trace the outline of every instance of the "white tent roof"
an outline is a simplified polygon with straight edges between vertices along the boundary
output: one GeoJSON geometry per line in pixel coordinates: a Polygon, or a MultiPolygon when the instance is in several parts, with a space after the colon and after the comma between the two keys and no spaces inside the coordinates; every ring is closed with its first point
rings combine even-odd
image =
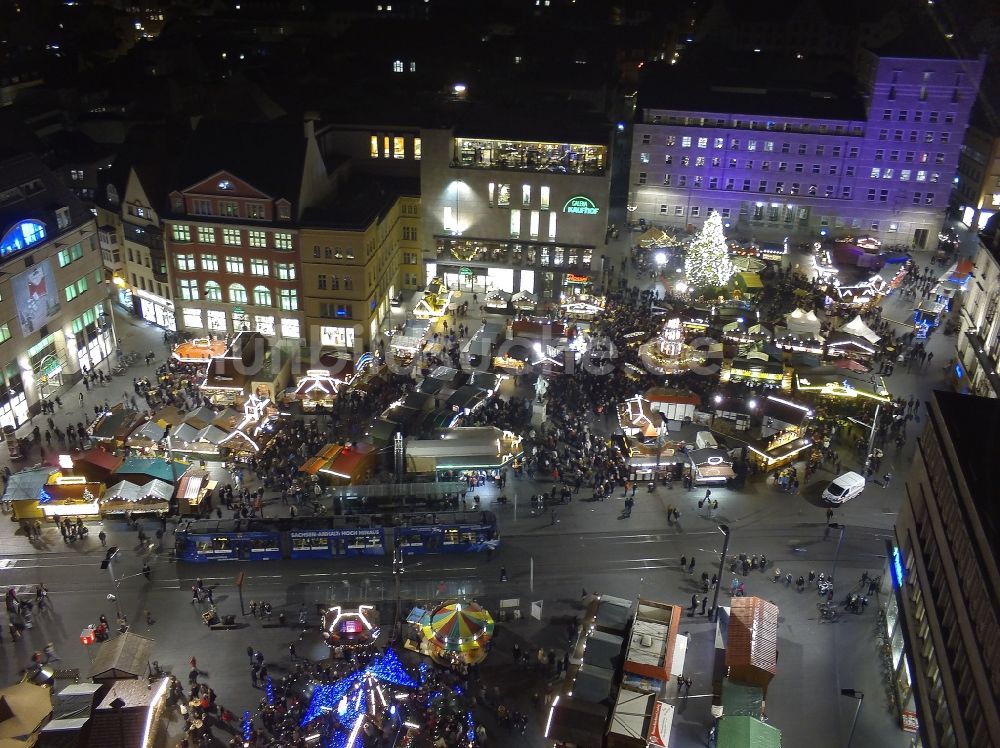
{"type": "Polygon", "coordinates": [[[852,320],[840,328],[840,332],[842,332],[866,339],[870,343],[875,344],[880,340],[880,336],[875,333],[862,319],[860,315],[856,315],[852,320]]]}
{"type": "Polygon", "coordinates": [[[807,333],[815,335],[819,334],[821,327],[821,322],[813,311],[807,312],[801,309],[797,309],[785,316],[785,322],[786,326],[790,332],[798,334],[807,333]]]}

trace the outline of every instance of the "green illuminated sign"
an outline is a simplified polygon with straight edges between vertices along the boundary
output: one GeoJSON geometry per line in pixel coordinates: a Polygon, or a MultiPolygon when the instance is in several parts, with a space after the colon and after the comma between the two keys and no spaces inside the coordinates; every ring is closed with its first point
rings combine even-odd
{"type": "Polygon", "coordinates": [[[459,270],[459,274],[466,277],[474,275],[474,271],[468,267],[461,267],[459,270]]]}
{"type": "Polygon", "coordinates": [[[562,212],[571,214],[592,215],[597,215],[600,210],[590,198],[583,196],[575,196],[567,200],[563,207],[562,212]]]}

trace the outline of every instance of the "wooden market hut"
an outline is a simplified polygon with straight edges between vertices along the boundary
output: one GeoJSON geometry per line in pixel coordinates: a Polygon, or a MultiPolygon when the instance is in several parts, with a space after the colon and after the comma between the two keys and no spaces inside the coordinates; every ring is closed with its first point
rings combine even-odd
{"type": "Polygon", "coordinates": [[[757,597],[737,597],[732,600],[729,618],[725,660],[729,678],[735,682],[760,687],[766,699],[767,687],[776,673],[778,653],[777,646],[778,606],[757,597]]]}

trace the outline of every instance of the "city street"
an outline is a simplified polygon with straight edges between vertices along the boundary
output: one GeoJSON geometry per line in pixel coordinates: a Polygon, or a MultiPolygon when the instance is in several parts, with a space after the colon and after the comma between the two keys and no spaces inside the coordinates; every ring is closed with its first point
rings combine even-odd
{"type": "MultiPolygon", "coordinates": [[[[524,620],[501,624],[496,648],[482,670],[485,683],[499,683],[513,702],[530,712],[529,693],[519,685],[527,675],[511,668],[509,651],[514,640],[529,648],[565,649],[565,621],[582,614],[582,593],[604,593],[633,599],[639,595],[687,606],[693,593],[701,597],[700,572],[717,573],[722,536],[715,527],[723,522],[733,530],[729,556],[764,554],[770,567],[746,578],[747,593],[773,601],[781,610],[778,672],[768,692],[767,714],[788,745],[843,746],[857,702],[840,697],[840,688],[854,688],[868,695],[858,721],[855,745],[907,746],[910,737],[898,729],[879,670],[875,624],[877,606],[831,623],[818,621],[815,588],[801,592],[770,580],[776,567],[796,578],[812,570],[832,574],[835,556],[838,601],[852,589],[862,573],[881,574],[886,544],[905,484],[897,479],[887,490],[872,482],[861,496],[835,511],[835,521],[846,526],[838,556],[838,532],[828,530],[819,492],[834,474],[823,468],[794,496],[758,479],[740,491],[712,490],[721,507],[711,519],[696,507],[700,492],[660,486],[651,495],[641,486],[630,518],[622,518],[622,495],[601,503],[578,499],[560,509],[558,526],[547,515],[531,517],[528,498],[551,484],[512,478],[507,486],[508,505],[495,504],[492,485],[477,492],[500,519],[503,542],[491,562],[479,555],[423,556],[408,564],[399,589],[404,615],[409,605],[453,596],[475,598],[496,612],[500,599],[520,598],[524,620]],[[530,602],[542,601],[541,621],[527,619],[530,602]],[[697,559],[694,576],[681,570],[680,556],[697,559]],[[665,519],[668,504],[681,510],[681,519],[672,524],[665,519]],[[500,566],[507,568],[509,582],[499,582],[500,566]]],[[[273,675],[281,674],[288,645],[298,634],[293,624],[303,603],[314,626],[317,620],[314,603],[376,603],[388,621],[397,605],[389,560],[346,559],[328,562],[281,561],[255,564],[176,564],[171,557],[172,533],[168,532],[162,549],[138,548],[137,534],[122,523],[106,522],[107,542],[124,550],[115,572],[121,583],[121,605],[134,631],[156,639],[155,655],[161,666],[183,675],[190,656],[196,656],[222,703],[236,712],[253,707],[261,696],[251,688],[244,657],[248,643],[274,660],[273,675]],[[287,628],[268,627],[248,616],[237,616],[246,626],[234,631],[210,631],[200,620],[201,607],[190,603],[190,589],[200,577],[213,590],[220,614],[241,613],[235,576],[245,570],[244,602],[267,600],[290,618],[287,628]],[[152,580],[147,582],[140,573],[145,560],[152,566],[152,580]]],[[[103,554],[95,525],[86,541],[65,545],[54,527],[44,530],[44,549],[36,549],[8,523],[0,524],[0,556],[5,584],[28,591],[41,581],[51,590],[52,610],[35,616],[35,625],[18,644],[4,639],[2,675],[8,683],[28,664],[31,652],[53,641],[61,668],[77,668],[85,678],[89,656],[77,638],[82,627],[114,612],[109,574],[98,567],[103,554]]],[[[689,696],[670,695],[678,704],[674,746],[704,746],[710,714],[714,636],[705,615],[685,616],[680,632],[690,634],[685,672],[694,682],[689,696]]],[[[137,366],[109,385],[85,390],[81,406],[77,388],[61,394],[65,407],[54,415],[57,422],[80,420],[98,404],[119,399],[133,376],[149,376],[160,361],[137,366]]],[[[120,314],[115,321],[125,351],[166,353],[161,330],[120,314]]],[[[940,365],[918,371],[899,370],[887,380],[894,396],[924,396],[943,379],[940,365]]],[[[535,710],[525,739],[512,734],[495,736],[499,744],[542,745],[545,712],[535,710]]],[[[903,451],[888,450],[883,465],[898,476],[906,472],[920,425],[914,423],[903,451]]],[[[949,360],[954,340],[937,332],[928,343],[940,363],[949,360]]],[[[913,305],[893,295],[884,306],[886,317],[907,320],[913,305]]],[[[628,236],[607,246],[612,263],[628,247],[628,236]]],[[[730,574],[727,562],[719,601],[727,603],[730,574]]],[[[857,467],[842,444],[845,466],[857,467]]]]}

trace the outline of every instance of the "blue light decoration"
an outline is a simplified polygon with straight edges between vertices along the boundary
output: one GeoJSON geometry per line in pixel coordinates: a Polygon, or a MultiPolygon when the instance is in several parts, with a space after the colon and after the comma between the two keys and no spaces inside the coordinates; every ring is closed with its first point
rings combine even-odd
{"type": "Polygon", "coordinates": [[[53,499],[51,495],[46,489],[42,488],[39,494],[39,503],[44,504],[49,502],[53,499]]]}
{"type": "Polygon", "coordinates": [[[469,744],[473,744],[476,738],[476,729],[471,710],[466,713],[467,727],[466,737],[469,744]]]}
{"type": "Polygon", "coordinates": [[[431,673],[431,669],[429,665],[425,662],[421,662],[418,671],[420,683],[422,684],[426,683],[431,673]]]}
{"type": "Polygon", "coordinates": [[[242,734],[244,743],[249,744],[252,737],[252,719],[251,712],[248,710],[243,712],[242,723],[242,734]]]}
{"type": "Polygon", "coordinates": [[[46,236],[45,226],[41,222],[29,219],[20,221],[9,229],[0,240],[0,259],[24,250],[44,240],[46,236]]]}
{"type": "Polygon", "coordinates": [[[265,690],[268,706],[274,706],[274,688],[272,679],[270,675],[266,679],[265,686],[265,690]]]}
{"type": "Polygon", "coordinates": [[[371,660],[369,665],[334,683],[318,685],[313,692],[309,705],[300,723],[303,727],[318,717],[335,712],[340,725],[329,744],[335,748],[350,748],[350,736],[343,730],[351,731],[359,720],[369,713],[369,702],[374,706],[381,702],[383,706],[387,703],[381,692],[383,684],[415,689],[419,685],[408,672],[393,650],[389,649],[371,660]]]}
{"type": "Polygon", "coordinates": [[[902,584],[905,574],[904,566],[901,559],[900,550],[897,545],[893,547],[891,562],[892,579],[895,588],[898,589],[902,584]]]}

